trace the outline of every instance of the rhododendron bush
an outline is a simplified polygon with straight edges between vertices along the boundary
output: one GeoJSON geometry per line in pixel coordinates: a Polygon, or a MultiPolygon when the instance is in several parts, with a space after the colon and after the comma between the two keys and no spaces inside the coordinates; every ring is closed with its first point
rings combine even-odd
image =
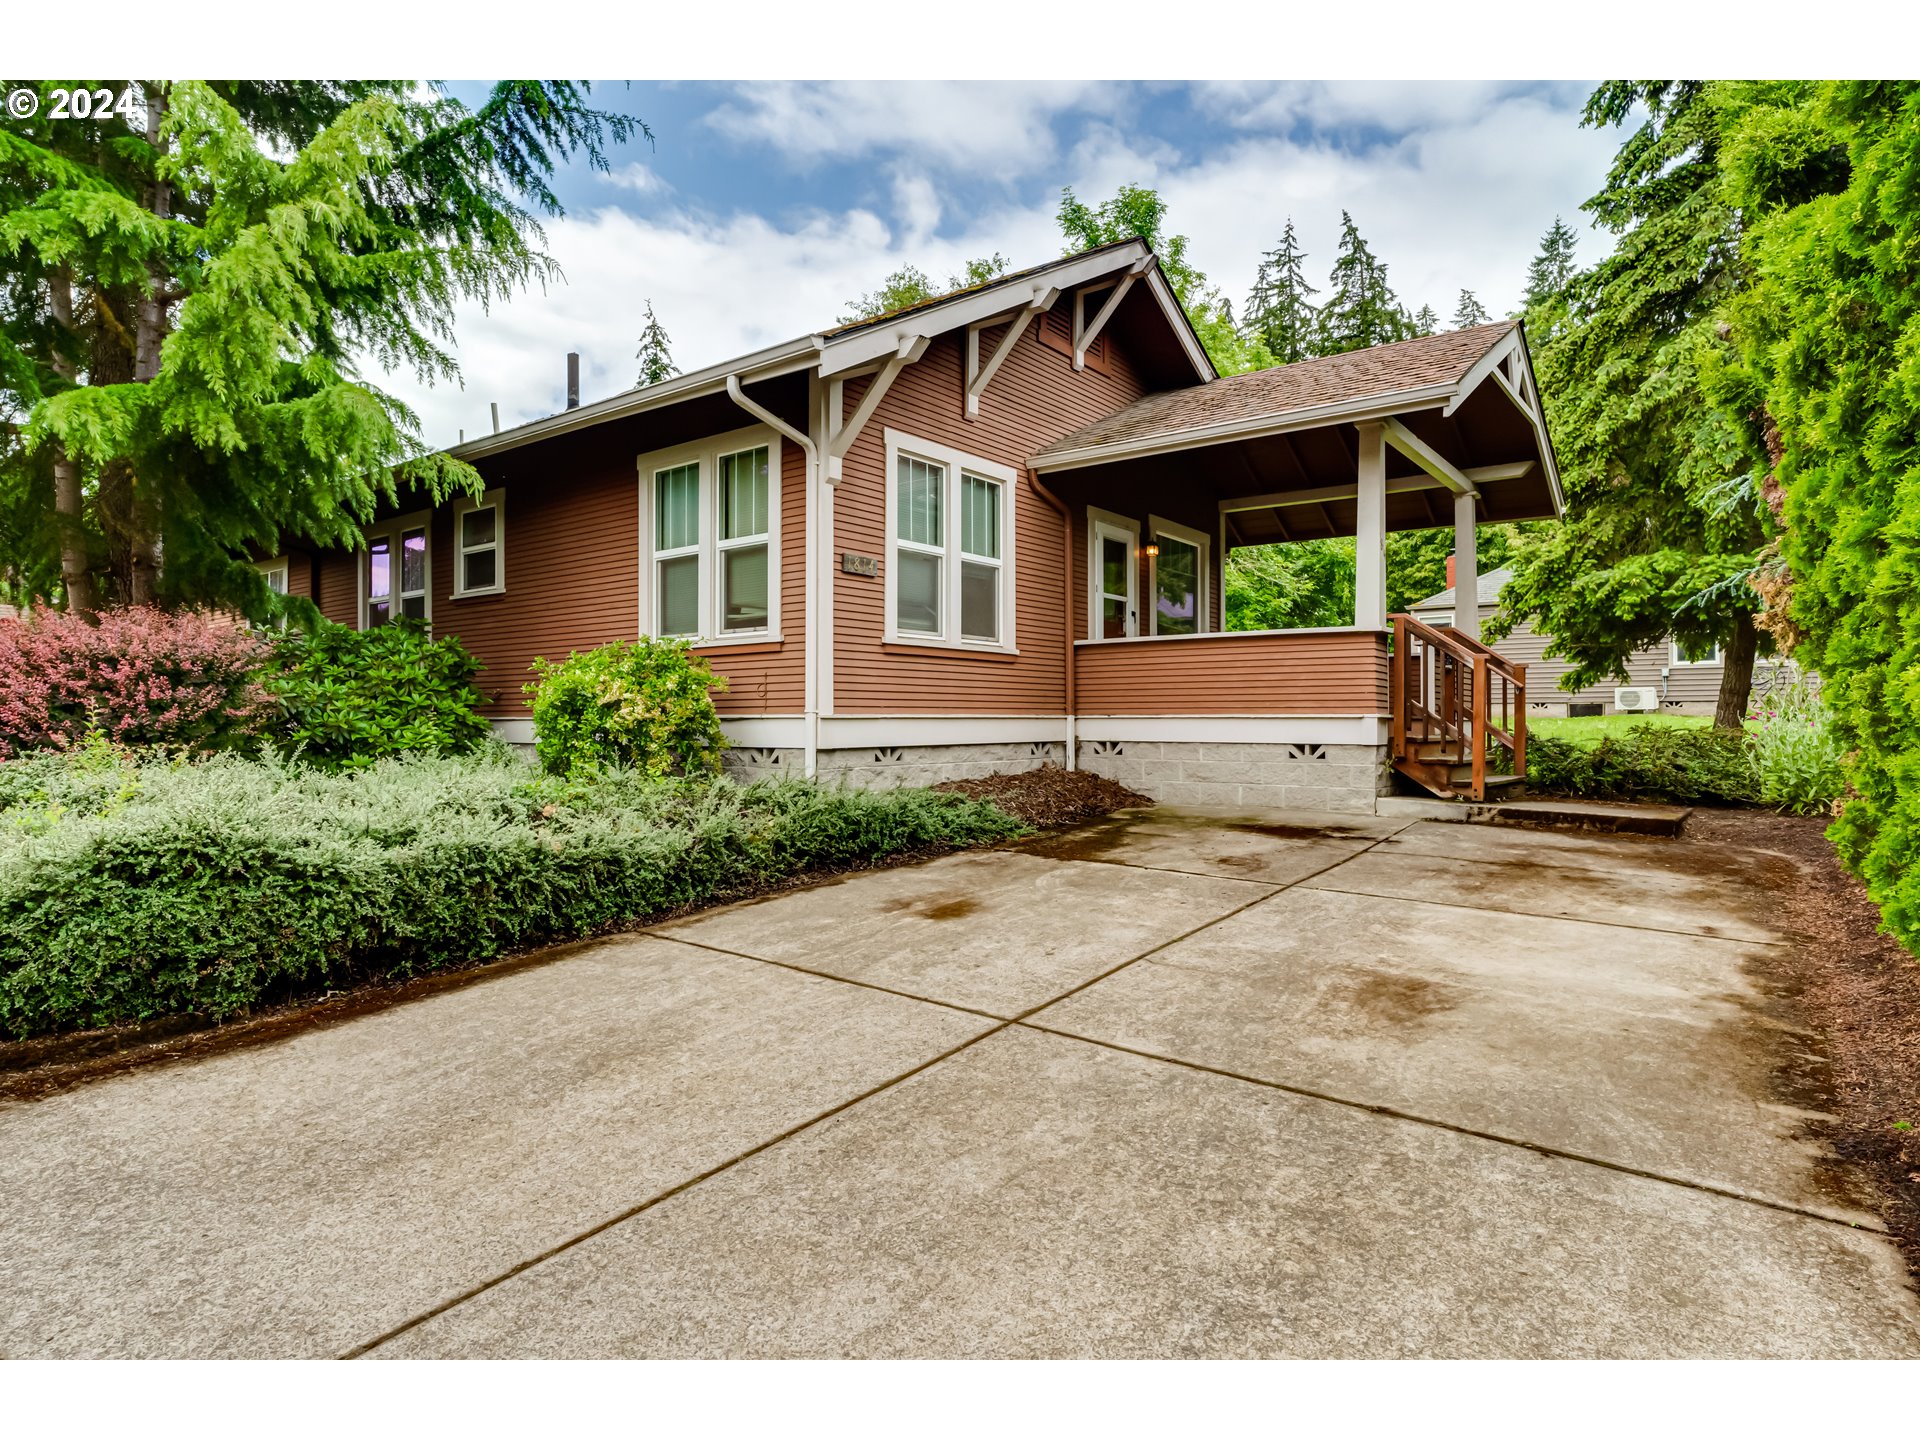
{"type": "Polygon", "coordinates": [[[275,712],[275,703],[254,677],[271,647],[271,640],[223,616],[135,607],[102,613],[96,620],[39,609],[23,617],[0,618],[0,760],[44,749],[69,750],[95,730],[117,745],[199,750],[227,748],[259,732],[275,712]]]}

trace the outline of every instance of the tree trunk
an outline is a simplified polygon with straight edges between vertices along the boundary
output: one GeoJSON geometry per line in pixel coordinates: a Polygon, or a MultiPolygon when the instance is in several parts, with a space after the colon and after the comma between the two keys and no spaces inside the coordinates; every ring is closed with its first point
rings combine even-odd
{"type": "MultiPolygon", "coordinates": [[[[150,484],[136,473],[132,478],[129,597],[133,604],[153,604],[157,598],[161,571],[161,518],[159,501],[150,484]]],[[[166,294],[172,277],[160,261],[148,264],[148,287],[137,303],[133,355],[135,382],[149,383],[157,376],[171,303],[166,294]]],[[[143,82],[146,95],[146,137],[157,153],[165,153],[161,131],[166,112],[165,88],[161,82],[143,82]]],[[[150,212],[162,221],[171,217],[171,186],[158,177],[146,187],[145,201],[150,212]]]]}
{"type": "MultiPolygon", "coordinates": [[[[59,540],[62,582],[67,612],[90,615],[97,607],[83,521],[83,490],[79,464],[69,456],[64,446],[56,442],[54,464],[54,504],[59,540]]],[[[73,328],[72,280],[70,271],[63,266],[50,276],[50,313],[57,327],[71,335],[73,328]]],[[[51,366],[61,378],[71,383],[76,379],[76,365],[55,343],[51,366]]]]}
{"type": "Polygon", "coordinates": [[[1757,647],[1757,631],[1751,616],[1744,614],[1737,617],[1733,630],[1722,650],[1723,671],[1714,720],[1714,728],[1738,730],[1743,727],[1749,702],[1757,647]]]}

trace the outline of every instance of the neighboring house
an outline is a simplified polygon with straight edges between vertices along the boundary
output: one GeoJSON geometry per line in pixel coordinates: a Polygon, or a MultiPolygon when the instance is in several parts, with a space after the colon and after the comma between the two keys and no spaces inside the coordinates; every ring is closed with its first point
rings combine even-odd
{"type": "MultiPolygon", "coordinates": [[[[1523,623],[1499,643],[1498,649],[1508,660],[1525,664],[1529,713],[1554,715],[1619,713],[1614,692],[1623,686],[1651,691],[1658,701],[1657,708],[1672,714],[1713,714],[1724,674],[1719,647],[1691,652],[1672,640],[1636,652],[1628,659],[1628,681],[1609,680],[1571,692],[1559,688],[1561,680],[1573,667],[1564,660],[1545,657],[1552,638],[1523,623]]],[[[1453,571],[1449,565],[1449,587],[1411,607],[1409,612],[1432,625],[1453,625],[1457,611],[1453,571]]],[[[1497,610],[1501,593],[1513,572],[1502,567],[1478,576],[1478,614],[1483,625],[1497,610]]],[[[1791,664],[1762,656],[1755,664],[1755,687],[1764,687],[1785,675],[1791,664]]]]}
{"type": "Polygon", "coordinates": [[[825,331],[456,446],[486,479],[484,495],[379,515],[362,551],[275,556],[274,580],[343,624],[366,626],[414,614],[481,657],[494,725],[511,742],[533,738],[523,686],[530,662],[638,634],[688,636],[730,684],[717,702],[740,774],[804,773],[868,784],[918,783],[1056,763],[1099,771],[1175,801],[1370,810],[1386,782],[1390,690],[1383,544],[1386,530],[1456,523],[1471,565],[1473,525],[1557,515],[1559,487],[1521,331],[1510,321],[1231,378],[1217,377],[1149,249],[1138,240],[1101,247],[858,324],[825,331]],[[1221,565],[1231,546],[1355,535],[1361,575],[1354,625],[1318,630],[1221,634],[1221,565]]]}

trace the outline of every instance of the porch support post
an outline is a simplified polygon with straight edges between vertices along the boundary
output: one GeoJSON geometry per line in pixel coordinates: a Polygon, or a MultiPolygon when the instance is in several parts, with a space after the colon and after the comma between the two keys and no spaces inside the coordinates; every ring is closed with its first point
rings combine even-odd
{"type": "Polygon", "coordinates": [[[1383,424],[1376,422],[1358,424],[1355,627],[1366,629],[1385,629],[1386,620],[1385,546],[1386,516],[1385,436],[1383,424]]]}
{"type": "Polygon", "coordinates": [[[1480,638],[1478,607],[1476,540],[1476,498],[1471,492],[1454,496],[1455,605],[1453,629],[1473,639],[1480,638]]]}

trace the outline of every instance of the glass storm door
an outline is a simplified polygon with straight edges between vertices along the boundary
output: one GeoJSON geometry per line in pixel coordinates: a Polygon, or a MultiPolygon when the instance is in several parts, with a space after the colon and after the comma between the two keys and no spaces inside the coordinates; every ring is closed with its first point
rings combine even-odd
{"type": "Polygon", "coordinates": [[[1096,592],[1097,612],[1094,618],[1094,638],[1112,639],[1132,637],[1138,634],[1136,590],[1137,563],[1135,533],[1101,522],[1095,522],[1096,592]]]}

